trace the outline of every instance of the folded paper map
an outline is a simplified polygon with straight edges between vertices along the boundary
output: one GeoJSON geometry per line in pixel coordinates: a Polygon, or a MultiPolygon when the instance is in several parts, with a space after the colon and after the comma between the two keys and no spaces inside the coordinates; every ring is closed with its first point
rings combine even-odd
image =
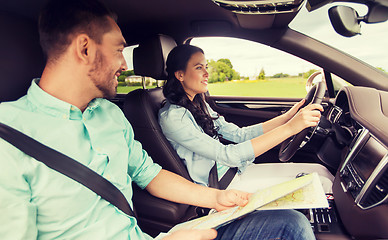
{"type": "Polygon", "coordinates": [[[235,207],[186,222],[177,225],[168,232],[170,233],[182,229],[202,229],[217,228],[245,215],[257,210],[282,209],[297,209],[320,208],[328,208],[328,203],[319,178],[318,173],[312,173],[307,175],[284,182],[258,191],[252,194],[247,205],[243,207],[235,207]]]}

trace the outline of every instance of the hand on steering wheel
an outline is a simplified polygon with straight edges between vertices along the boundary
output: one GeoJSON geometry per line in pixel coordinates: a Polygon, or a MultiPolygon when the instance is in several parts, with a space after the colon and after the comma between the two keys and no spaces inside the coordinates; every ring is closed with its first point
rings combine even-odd
{"type": "MultiPolygon", "coordinates": [[[[311,128],[310,127],[306,128],[298,133],[292,137],[285,140],[281,145],[279,153],[279,160],[283,162],[287,162],[296,152],[299,149],[305,145],[311,138],[315,131],[318,126],[316,123],[316,126],[311,128]]],[[[315,85],[312,88],[305,97],[306,101],[301,108],[303,108],[309,104],[320,104],[324,96],[326,90],[326,86],[324,82],[320,82],[315,85]]]]}
{"type": "Polygon", "coordinates": [[[306,128],[311,127],[316,127],[320,120],[321,115],[321,111],[323,111],[323,107],[319,104],[311,104],[299,109],[299,110],[287,123],[288,127],[290,128],[293,133],[293,135],[298,133],[306,128]]]}

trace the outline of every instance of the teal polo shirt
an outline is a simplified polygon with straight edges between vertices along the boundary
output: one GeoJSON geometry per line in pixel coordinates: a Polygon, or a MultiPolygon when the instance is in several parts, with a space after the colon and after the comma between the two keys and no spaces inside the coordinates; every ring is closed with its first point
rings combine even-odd
{"type": "MultiPolygon", "coordinates": [[[[23,153],[5,141],[0,138],[0,233],[1,239],[108,239],[152,239],[147,235],[142,233],[135,218],[128,216],[84,186],[61,174],[23,153]]],[[[15,128],[42,143],[74,159],[98,173],[111,182],[124,194],[132,207],[132,189],[131,185],[133,181],[144,189],[162,168],[155,164],[143,149],[140,143],[134,140],[133,130],[120,109],[114,104],[104,99],[95,99],[91,101],[85,111],[81,112],[78,108],[56,98],[43,91],[38,85],[39,79],[34,79],[27,95],[14,102],[0,103],[0,122],[15,128]]]]}

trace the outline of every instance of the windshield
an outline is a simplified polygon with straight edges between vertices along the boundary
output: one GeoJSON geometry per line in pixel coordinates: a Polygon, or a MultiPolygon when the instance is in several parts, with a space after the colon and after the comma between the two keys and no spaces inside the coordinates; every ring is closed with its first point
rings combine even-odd
{"type": "Polygon", "coordinates": [[[337,3],[324,6],[314,11],[310,12],[307,11],[306,7],[303,7],[289,26],[293,29],[316,39],[338,49],[351,55],[371,65],[372,66],[388,72],[388,48],[386,47],[388,42],[388,21],[380,23],[370,24],[361,23],[361,35],[357,35],[349,38],[337,34],[331,25],[328,13],[328,9],[333,6],[340,5],[350,6],[357,10],[360,16],[364,16],[367,12],[367,7],[360,4],[351,4],[337,3]]]}

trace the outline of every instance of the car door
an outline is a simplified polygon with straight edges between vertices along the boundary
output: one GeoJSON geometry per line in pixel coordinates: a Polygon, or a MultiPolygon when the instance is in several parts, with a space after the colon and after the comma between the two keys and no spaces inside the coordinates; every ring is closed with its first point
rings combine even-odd
{"type": "MultiPolygon", "coordinates": [[[[307,95],[306,84],[307,79],[314,71],[318,71],[320,68],[308,62],[284,52],[261,44],[241,39],[221,38],[216,37],[214,38],[196,38],[191,40],[190,44],[198,46],[202,48],[208,61],[209,83],[208,87],[209,91],[206,95],[206,99],[212,109],[224,117],[228,122],[232,122],[241,127],[263,122],[280,115],[285,112],[307,95]],[[232,66],[234,71],[238,73],[237,75],[230,74],[221,66],[217,66],[218,61],[222,66],[224,61],[232,66]],[[297,62],[297,69],[286,68],[289,61],[297,62]],[[215,74],[218,78],[213,76],[215,74]],[[226,75],[224,79],[221,78],[226,75]]],[[[296,154],[292,161],[299,162],[318,162],[315,152],[318,150],[313,146],[307,146],[296,154]]],[[[279,162],[278,157],[279,145],[258,157],[255,162],[279,162]]]]}

